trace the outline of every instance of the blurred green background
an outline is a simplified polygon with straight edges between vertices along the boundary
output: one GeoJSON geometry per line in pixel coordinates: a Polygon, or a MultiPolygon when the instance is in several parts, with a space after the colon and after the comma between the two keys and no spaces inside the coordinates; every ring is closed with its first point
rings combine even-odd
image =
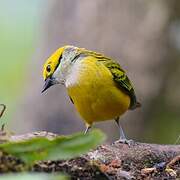
{"type": "Polygon", "coordinates": [[[38,31],[40,18],[40,14],[41,6],[47,1],[37,0],[28,1],[18,0],[13,1],[7,0],[1,0],[0,5],[0,66],[0,77],[1,81],[0,86],[0,101],[8,106],[8,110],[3,120],[6,121],[10,120],[17,107],[17,101],[19,97],[22,93],[24,89],[26,83],[26,78],[29,65],[33,54],[35,49],[35,45],[37,42],[38,31]]]}
{"type": "MultiPolygon", "coordinates": [[[[0,7],[0,103],[7,104],[7,110],[1,121],[6,123],[14,132],[20,133],[37,130],[46,130],[64,134],[70,134],[74,132],[83,130],[84,126],[66,94],[65,88],[61,87],[52,88],[44,95],[40,94],[43,83],[41,72],[43,63],[48,56],[60,46],[67,44],[71,44],[102,52],[118,60],[126,70],[135,87],[139,99],[142,103],[142,109],[127,113],[123,118],[122,124],[129,138],[141,141],[157,143],[174,143],[180,135],[180,85],[179,81],[180,71],[180,4],[178,0],[141,1],[137,0],[133,1],[129,0],[117,0],[112,2],[107,0],[91,1],[71,0],[67,1],[63,0],[54,0],[50,1],[36,0],[27,1],[19,0],[0,0],[0,7]]],[[[101,128],[108,134],[109,141],[113,141],[118,138],[118,130],[114,123],[111,121],[97,125],[101,128]]]]}

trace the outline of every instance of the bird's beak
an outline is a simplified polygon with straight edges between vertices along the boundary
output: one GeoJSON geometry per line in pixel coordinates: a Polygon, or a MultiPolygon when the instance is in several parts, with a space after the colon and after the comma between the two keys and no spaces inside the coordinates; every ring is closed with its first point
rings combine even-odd
{"type": "Polygon", "coordinates": [[[56,84],[60,84],[59,83],[56,79],[52,77],[48,77],[45,81],[45,83],[43,89],[41,93],[42,93],[52,86],[56,84]]]}

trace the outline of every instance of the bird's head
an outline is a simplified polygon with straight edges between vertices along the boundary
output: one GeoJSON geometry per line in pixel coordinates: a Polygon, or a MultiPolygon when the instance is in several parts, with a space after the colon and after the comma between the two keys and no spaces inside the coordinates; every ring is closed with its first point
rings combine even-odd
{"type": "Polygon", "coordinates": [[[53,85],[54,85],[59,83],[57,79],[56,78],[55,76],[54,78],[54,74],[61,62],[62,55],[64,51],[64,48],[66,47],[62,47],[58,49],[57,49],[46,61],[43,68],[43,78],[45,82],[42,92],[46,91],[47,89],[53,85]]]}
{"type": "Polygon", "coordinates": [[[62,47],[56,50],[46,61],[43,68],[43,78],[45,82],[42,92],[46,91],[48,88],[56,84],[62,83],[63,81],[63,75],[65,70],[66,72],[68,68],[71,63],[72,59],[76,56],[77,50],[77,48],[73,46],[67,46],[69,45],[62,47]]]}

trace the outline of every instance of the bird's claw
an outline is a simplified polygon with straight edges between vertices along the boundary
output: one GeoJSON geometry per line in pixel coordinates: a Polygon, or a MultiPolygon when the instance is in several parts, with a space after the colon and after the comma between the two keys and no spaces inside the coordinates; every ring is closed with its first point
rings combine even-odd
{"type": "Polygon", "coordinates": [[[134,145],[135,143],[135,141],[130,139],[129,140],[127,139],[120,139],[116,141],[118,143],[127,144],[129,147],[134,145]]]}

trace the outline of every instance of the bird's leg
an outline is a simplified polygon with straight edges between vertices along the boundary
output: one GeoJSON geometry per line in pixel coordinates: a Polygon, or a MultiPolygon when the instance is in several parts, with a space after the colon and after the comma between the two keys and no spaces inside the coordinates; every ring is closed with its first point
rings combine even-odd
{"type": "Polygon", "coordinates": [[[119,122],[119,118],[118,116],[115,120],[119,128],[120,138],[119,137],[119,142],[122,143],[128,144],[129,146],[133,144],[133,140],[128,140],[126,137],[122,127],[119,122]]]}
{"type": "Polygon", "coordinates": [[[120,140],[126,140],[126,137],[124,132],[119,122],[119,118],[118,116],[115,120],[118,126],[120,135],[120,140]]]}
{"type": "Polygon", "coordinates": [[[85,128],[84,134],[88,134],[87,133],[91,128],[91,126],[90,125],[86,125],[86,130],[85,128]]]}

